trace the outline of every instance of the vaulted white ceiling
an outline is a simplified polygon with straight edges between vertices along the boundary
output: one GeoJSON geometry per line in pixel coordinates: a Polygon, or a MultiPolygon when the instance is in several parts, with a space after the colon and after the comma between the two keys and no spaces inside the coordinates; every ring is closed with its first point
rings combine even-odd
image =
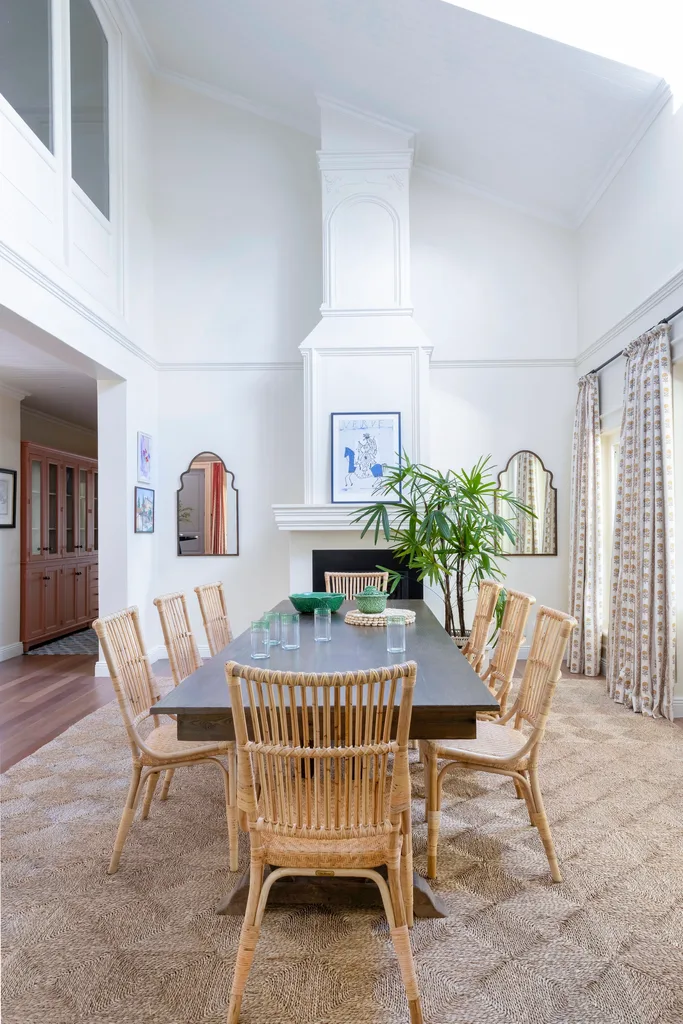
{"type": "Polygon", "coordinates": [[[418,162],[497,198],[572,227],[580,222],[610,181],[665,101],[669,91],[661,78],[437,0],[229,0],[128,0],[157,71],[201,83],[224,98],[315,135],[320,131],[316,94],[321,94],[374,115],[414,127],[418,162]]]}
{"type": "Polygon", "coordinates": [[[6,385],[27,396],[22,400],[25,407],[62,419],[88,429],[97,429],[97,385],[94,379],[74,369],[50,354],[43,351],[4,329],[0,327],[0,386],[6,385]]]}

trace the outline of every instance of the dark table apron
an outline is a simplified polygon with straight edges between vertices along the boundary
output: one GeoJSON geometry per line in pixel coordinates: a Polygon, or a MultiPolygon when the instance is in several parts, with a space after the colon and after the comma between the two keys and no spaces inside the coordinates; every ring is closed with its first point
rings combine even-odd
{"type": "MultiPolygon", "coordinates": [[[[291,652],[273,645],[269,659],[255,662],[250,659],[250,630],[246,630],[214,658],[205,659],[203,665],[150,709],[152,714],[176,714],[179,739],[190,741],[223,741],[235,739],[224,668],[227,661],[287,671],[312,673],[358,671],[413,660],[418,664],[410,733],[413,739],[464,739],[476,737],[476,713],[498,709],[497,702],[423,601],[405,600],[395,606],[416,611],[416,623],[406,626],[406,652],[401,654],[387,654],[385,628],[352,626],[344,622],[345,613],[355,606],[353,602],[345,602],[338,613],[332,615],[332,641],[318,644],[313,638],[313,617],[301,615],[301,647],[291,652]]],[[[373,882],[317,879],[284,879],[272,887],[269,904],[304,902],[337,903],[337,896],[365,906],[380,900],[373,882]]],[[[445,907],[423,879],[415,875],[415,915],[419,917],[445,917],[445,907]]],[[[243,914],[248,886],[248,870],[230,895],[218,908],[218,913],[243,914]]],[[[286,612],[294,610],[287,599],[273,609],[286,612]]]]}

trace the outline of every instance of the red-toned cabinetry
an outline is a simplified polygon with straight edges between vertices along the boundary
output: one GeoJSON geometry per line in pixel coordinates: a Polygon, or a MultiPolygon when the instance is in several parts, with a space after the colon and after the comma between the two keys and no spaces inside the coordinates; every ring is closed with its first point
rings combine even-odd
{"type": "Polygon", "coordinates": [[[22,441],[21,516],[21,638],[25,651],[31,646],[88,626],[98,614],[98,474],[97,461],[22,441]]]}

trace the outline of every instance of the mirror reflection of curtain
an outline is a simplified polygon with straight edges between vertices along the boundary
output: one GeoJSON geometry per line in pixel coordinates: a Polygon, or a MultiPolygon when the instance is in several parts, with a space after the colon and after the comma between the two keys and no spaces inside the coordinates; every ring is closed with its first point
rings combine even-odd
{"type": "MultiPolygon", "coordinates": [[[[513,469],[514,479],[513,493],[518,501],[532,509],[536,508],[537,482],[535,468],[535,458],[531,452],[523,451],[516,456],[513,469]]],[[[525,515],[519,515],[517,526],[517,540],[514,548],[515,554],[532,554],[535,549],[537,521],[525,515]]]]}
{"type": "Polygon", "coordinates": [[[227,549],[226,498],[227,479],[223,464],[215,461],[211,466],[211,501],[210,505],[211,513],[210,553],[217,554],[225,554],[227,549]]]}

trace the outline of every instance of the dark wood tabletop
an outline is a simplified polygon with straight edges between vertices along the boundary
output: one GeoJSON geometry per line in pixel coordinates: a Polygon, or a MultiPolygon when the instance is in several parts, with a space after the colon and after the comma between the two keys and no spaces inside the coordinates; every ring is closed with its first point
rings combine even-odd
{"type": "MultiPolygon", "coordinates": [[[[355,604],[346,601],[338,613],[332,615],[332,639],[328,642],[315,642],[313,638],[313,615],[302,615],[300,621],[300,649],[292,651],[272,646],[270,659],[255,662],[250,659],[250,629],[246,631],[158,702],[150,711],[154,714],[175,714],[178,722],[178,738],[184,740],[231,740],[234,736],[224,665],[228,661],[274,669],[315,673],[368,669],[413,660],[418,666],[410,734],[413,739],[452,739],[473,738],[476,734],[476,712],[498,709],[496,700],[422,600],[402,600],[395,606],[416,611],[416,623],[406,626],[406,652],[395,656],[386,652],[386,629],[378,627],[362,627],[346,624],[343,617],[355,604]]],[[[289,600],[276,604],[274,611],[294,611],[289,600]]]]}

